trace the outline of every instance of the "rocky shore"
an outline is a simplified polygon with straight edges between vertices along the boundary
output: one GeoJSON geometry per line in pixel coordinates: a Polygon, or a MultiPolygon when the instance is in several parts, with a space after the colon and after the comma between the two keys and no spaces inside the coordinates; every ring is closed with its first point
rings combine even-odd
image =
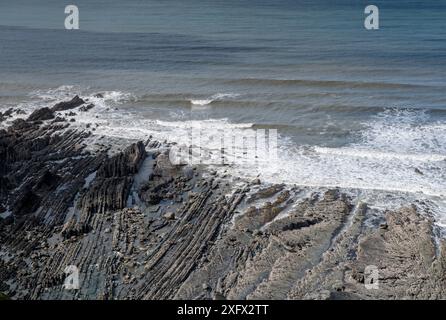
{"type": "MultiPolygon", "coordinates": [[[[173,166],[169,160],[169,143],[156,141],[149,136],[146,141],[129,142],[127,147],[116,152],[112,141],[93,139],[94,129],[73,127],[75,113],[87,112],[95,106],[76,96],[71,100],[37,110],[0,130],[0,293],[13,299],[446,299],[446,243],[436,235],[432,217],[411,204],[396,210],[387,210],[373,227],[365,223],[369,212],[367,203],[355,202],[341,190],[333,189],[320,192],[298,186],[266,185],[259,180],[245,181],[220,174],[199,166],[173,166]],[[64,287],[67,266],[75,266],[79,271],[79,288],[70,290],[64,287]]],[[[6,121],[14,114],[22,111],[11,109],[0,114],[0,122],[6,121]]]]}

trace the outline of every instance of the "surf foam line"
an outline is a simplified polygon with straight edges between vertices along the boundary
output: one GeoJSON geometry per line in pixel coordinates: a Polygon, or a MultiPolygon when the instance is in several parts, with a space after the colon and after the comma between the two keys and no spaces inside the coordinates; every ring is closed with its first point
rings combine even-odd
{"type": "Polygon", "coordinates": [[[239,94],[227,93],[218,93],[206,99],[191,99],[190,102],[192,105],[201,106],[205,106],[211,104],[212,102],[220,100],[226,98],[234,98],[239,96],[239,94]]]}
{"type": "MultiPolygon", "coordinates": [[[[419,110],[402,110],[388,109],[365,123],[358,142],[341,148],[331,148],[316,146],[295,146],[279,134],[279,149],[277,161],[261,161],[256,166],[242,165],[229,168],[235,175],[250,178],[260,176],[266,182],[315,187],[338,187],[352,189],[377,190],[384,192],[405,192],[443,197],[446,189],[446,128],[444,122],[431,121],[428,114],[419,110]]],[[[158,140],[188,145],[190,129],[199,125],[205,129],[205,140],[209,143],[206,147],[211,150],[219,147],[212,138],[219,135],[226,130],[252,128],[253,124],[242,124],[232,123],[227,119],[220,119],[177,121],[165,121],[139,118],[137,112],[129,112],[124,109],[114,110],[113,106],[119,106],[130,99],[136,99],[130,94],[117,91],[101,92],[98,96],[90,91],[86,97],[83,93],[89,90],[70,86],[63,86],[44,92],[34,92],[31,96],[40,101],[32,106],[35,108],[53,104],[78,94],[94,103],[97,107],[85,113],[79,112],[73,125],[84,126],[90,123],[98,125],[92,133],[96,136],[105,136],[138,140],[145,140],[150,136],[158,140]]]]}
{"type": "Polygon", "coordinates": [[[356,157],[374,159],[381,160],[395,159],[415,161],[428,161],[433,162],[446,160],[446,154],[406,154],[387,152],[382,152],[374,150],[365,150],[350,148],[336,148],[314,147],[315,151],[320,154],[334,155],[356,157]]]}
{"type": "Polygon", "coordinates": [[[316,187],[336,187],[356,189],[377,190],[389,192],[400,192],[419,193],[432,196],[444,197],[446,193],[446,162],[442,156],[428,155],[384,154],[373,151],[333,149],[326,149],[318,150],[310,147],[298,148],[294,150],[279,148],[277,162],[267,164],[258,168],[235,168],[237,175],[252,177],[258,176],[271,183],[282,183],[316,187]]]}
{"type": "MultiPolygon", "coordinates": [[[[76,95],[80,96],[88,103],[93,103],[96,107],[88,113],[90,115],[85,114],[86,117],[93,115],[95,116],[103,113],[108,112],[111,117],[113,113],[107,111],[112,111],[114,107],[121,105],[124,102],[131,101],[135,101],[136,97],[130,93],[118,91],[97,91],[93,92],[90,88],[83,88],[76,86],[64,85],[53,89],[45,90],[38,90],[30,92],[27,99],[18,103],[14,109],[21,110],[22,112],[14,114],[13,118],[8,119],[8,124],[9,123],[18,118],[27,118],[29,114],[38,109],[45,107],[51,107],[60,102],[70,100],[76,95]]],[[[3,111],[1,107],[0,110],[3,111]]]]}
{"type": "MultiPolygon", "coordinates": [[[[430,141],[433,134],[437,134],[439,126],[430,126],[437,128],[432,132],[423,128],[424,124],[420,124],[421,128],[407,127],[400,122],[398,131],[394,128],[386,131],[379,131],[369,122],[362,136],[363,142],[340,148],[330,148],[315,146],[296,146],[279,135],[279,148],[277,161],[258,161],[255,165],[243,164],[228,168],[234,175],[250,179],[259,176],[267,183],[283,183],[302,186],[373,190],[385,192],[399,192],[444,197],[446,188],[446,162],[444,153],[434,153],[438,151],[430,141]],[[404,139],[404,143],[385,149],[386,145],[382,146],[376,143],[383,139],[376,139],[376,134],[370,135],[370,128],[376,132],[393,132],[399,134],[405,134],[401,130],[409,130],[416,139],[404,139]],[[423,139],[425,143],[423,148],[418,145],[417,139],[423,139]],[[365,139],[370,136],[374,139],[365,139]]],[[[221,147],[216,138],[223,132],[238,129],[242,130],[252,128],[252,124],[236,124],[224,119],[177,121],[166,121],[143,119],[136,119],[137,115],[119,113],[119,117],[111,115],[105,118],[101,114],[101,125],[94,134],[100,135],[144,140],[151,136],[156,140],[174,142],[179,145],[189,146],[191,129],[195,127],[203,128],[205,147],[212,151],[221,147]]]]}
{"type": "Polygon", "coordinates": [[[280,141],[278,161],[256,170],[252,168],[236,168],[238,175],[261,176],[266,181],[315,187],[337,187],[351,189],[375,190],[385,192],[400,192],[442,197],[446,196],[446,121],[431,118],[424,110],[407,110],[389,109],[382,112],[363,124],[364,128],[360,134],[357,142],[343,147],[335,148],[316,146],[297,146],[285,138],[280,141]]]}

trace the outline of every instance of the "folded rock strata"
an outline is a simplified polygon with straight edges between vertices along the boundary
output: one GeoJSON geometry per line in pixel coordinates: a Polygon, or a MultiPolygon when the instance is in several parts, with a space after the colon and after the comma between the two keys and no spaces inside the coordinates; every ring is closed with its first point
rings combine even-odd
{"type": "Polygon", "coordinates": [[[262,185],[259,181],[239,183],[237,188],[230,178],[205,174],[206,168],[172,165],[169,160],[169,146],[150,139],[132,143],[120,152],[110,153],[111,146],[99,145],[87,148],[91,132],[72,127],[63,119],[51,122],[62,111],[81,107],[85,102],[76,96],[72,101],[34,111],[26,120],[18,119],[0,134],[0,293],[15,299],[434,299],[446,298],[446,271],[445,242],[437,237],[432,218],[409,203],[403,208],[385,213],[381,224],[371,227],[365,223],[369,209],[367,205],[347,196],[337,189],[320,192],[282,185],[262,185]],[[67,266],[75,266],[79,272],[79,289],[68,290],[64,286],[67,266]],[[370,267],[378,272],[371,279],[367,272],[370,267]]]}

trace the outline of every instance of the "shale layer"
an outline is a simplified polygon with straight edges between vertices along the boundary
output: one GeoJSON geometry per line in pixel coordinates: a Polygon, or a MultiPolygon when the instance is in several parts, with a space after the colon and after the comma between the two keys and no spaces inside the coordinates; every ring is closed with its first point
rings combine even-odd
{"type": "MultiPolygon", "coordinates": [[[[294,186],[262,184],[260,180],[243,181],[197,166],[174,166],[169,161],[169,144],[152,140],[131,142],[119,152],[111,152],[112,146],[106,142],[91,146],[93,132],[75,126],[66,118],[75,112],[88,112],[94,106],[77,97],[52,107],[37,110],[24,119],[16,120],[0,133],[0,293],[14,299],[442,299],[446,298],[446,250],[444,241],[435,236],[432,217],[408,203],[406,207],[384,213],[379,224],[372,226],[365,223],[369,210],[367,204],[355,201],[336,189],[320,192],[294,186]],[[68,281],[78,274],[79,288],[71,288],[68,281]]],[[[20,110],[10,110],[0,114],[0,121],[5,121],[20,110]]]]}

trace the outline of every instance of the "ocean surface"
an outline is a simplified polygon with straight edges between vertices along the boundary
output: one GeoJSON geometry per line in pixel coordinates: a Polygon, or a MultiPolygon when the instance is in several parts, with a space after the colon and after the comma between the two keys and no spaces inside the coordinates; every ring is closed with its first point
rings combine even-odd
{"type": "Polygon", "coordinates": [[[439,218],[439,224],[446,224],[446,8],[446,0],[408,1],[373,0],[380,10],[380,30],[368,31],[364,27],[366,1],[249,0],[145,0],[74,0],[80,11],[80,30],[64,30],[65,3],[57,0],[0,0],[0,112],[13,106],[28,111],[79,95],[88,98],[97,105],[90,113],[79,115],[76,124],[100,123],[95,135],[143,139],[150,136],[182,143],[192,126],[202,126],[208,135],[235,129],[278,129],[278,159],[258,167],[233,167],[239,176],[260,176],[265,182],[294,184],[311,187],[339,187],[370,195],[372,191],[382,204],[424,201],[439,218]],[[98,92],[103,94],[102,98],[93,97],[98,92]]]}

